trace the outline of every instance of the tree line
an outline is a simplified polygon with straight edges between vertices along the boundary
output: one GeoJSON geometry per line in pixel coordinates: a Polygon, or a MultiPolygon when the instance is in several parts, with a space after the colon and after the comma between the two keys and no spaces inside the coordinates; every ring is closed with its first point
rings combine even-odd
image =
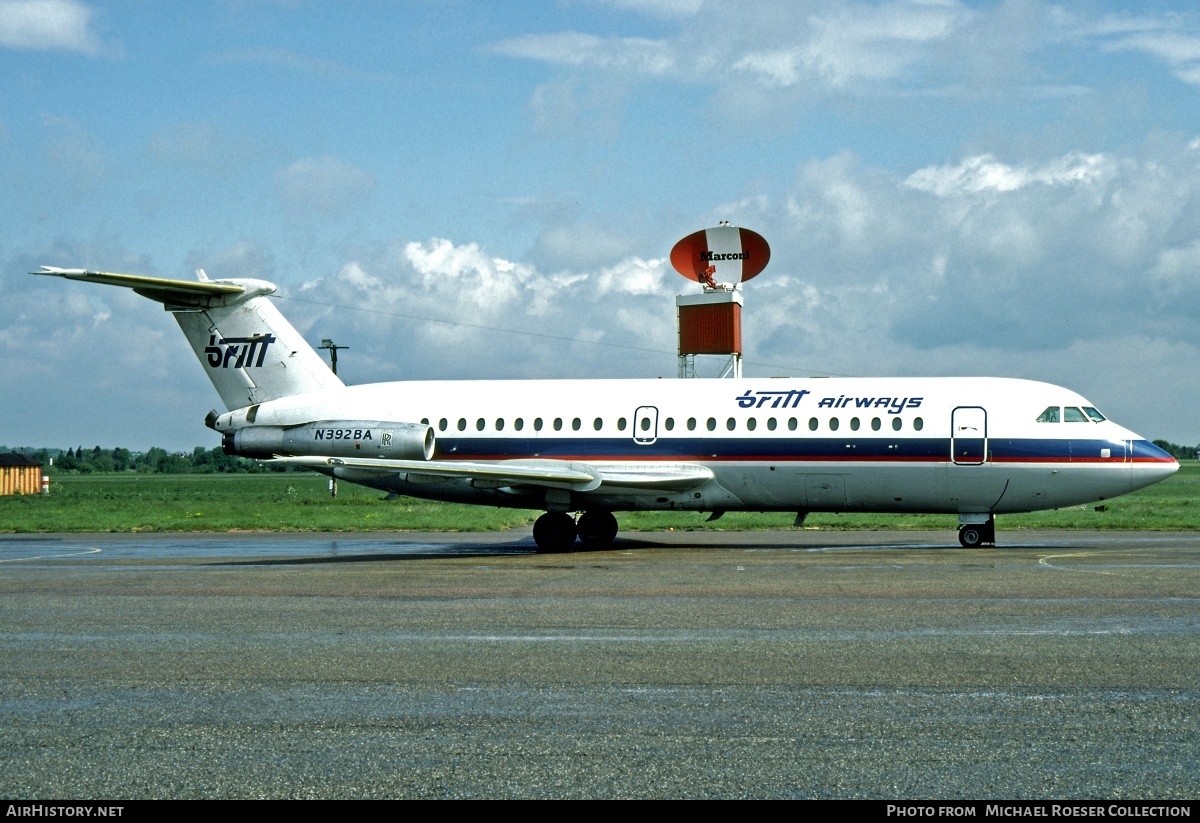
{"type": "Polygon", "coordinates": [[[1171,443],[1167,440],[1153,440],[1153,444],[1166,451],[1178,460],[1191,459],[1196,459],[1200,454],[1200,445],[1194,446],[1183,446],[1171,443]]]}
{"type": "Polygon", "coordinates": [[[0,452],[15,452],[23,454],[40,463],[50,473],[86,474],[119,473],[129,472],[151,474],[253,473],[285,470],[282,466],[265,466],[252,459],[227,455],[219,448],[195,447],[191,453],[169,452],[162,448],[154,447],[145,452],[133,451],[125,448],[103,449],[97,446],[89,450],[81,446],[63,451],[59,449],[6,448],[0,446],[0,452]]]}

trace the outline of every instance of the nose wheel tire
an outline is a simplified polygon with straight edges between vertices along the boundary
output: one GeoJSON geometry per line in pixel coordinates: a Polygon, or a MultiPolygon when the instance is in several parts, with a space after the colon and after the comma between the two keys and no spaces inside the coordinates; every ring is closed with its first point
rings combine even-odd
{"type": "Polygon", "coordinates": [[[564,512],[548,512],[538,517],[533,526],[533,535],[539,553],[558,553],[570,551],[575,543],[577,532],[575,521],[570,515],[564,512]]]}
{"type": "Polygon", "coordinates": [[[995,545],[995,517],[991,517],[983,524],[970,524],[959,526],[959,541],[964,548],[978,548],[985,544],[995,545]]]}
{"type": "Polygon", "coordinates": [[[983,536],[980,528],[972,526],[969,526],[959,529],[959,541],[964,548],[979,548],[983,543],[983,536]]]}

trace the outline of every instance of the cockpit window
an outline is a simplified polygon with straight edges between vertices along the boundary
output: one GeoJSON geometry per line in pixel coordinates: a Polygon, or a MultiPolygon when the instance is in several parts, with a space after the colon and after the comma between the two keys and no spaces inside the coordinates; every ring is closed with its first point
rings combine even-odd
{"type": "Polygon", "coordinates": [[[1038,417],[1036,421],[1040,423],[1077,422],[1102,422],[1107,419],[1094,407],[1064,407],[1052,406],[1045,409],[1038,417]]]}

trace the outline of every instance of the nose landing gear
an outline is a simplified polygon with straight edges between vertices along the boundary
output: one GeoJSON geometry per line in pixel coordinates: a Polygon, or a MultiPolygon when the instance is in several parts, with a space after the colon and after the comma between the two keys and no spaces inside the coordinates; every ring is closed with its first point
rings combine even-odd
{"type": "Polygon", "coordinates": [[[995,546],[995,521],[993,516],[989,516],[985,523],[979,524],[960,524],[958,535],[960,543],[964,548],[978,548],[985,544],[995,546]]]}

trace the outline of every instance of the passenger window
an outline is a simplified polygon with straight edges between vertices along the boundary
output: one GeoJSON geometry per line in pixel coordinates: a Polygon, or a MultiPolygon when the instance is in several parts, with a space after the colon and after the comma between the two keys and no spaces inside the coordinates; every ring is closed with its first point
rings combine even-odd
{"type": "Polygon", "coordinates": [[[727,430],[734,431],[736,427],[736,422],[735,418],[731,417],[727,419],[727,430]]]}
{"type": "Polygon", "coordinates": [[[601,431],[603,424],[602,418],[598,417],[594,419],[594,427],[595,431],[601,431]]]}
{"type": "Polygon", "coordinates": [[[895,417],[892,421],[892,428],[896,431],[900,431],[902,427],[902,421],[900,417],[895,417]]]}
{"type": "Polygon", "coordinates": [[[483,431],[486,424],[484,418],[478,418],[476,425],[477,431],[483,431]]]}
{"type": "Polygon", "coordinates": [[[664,427],[666,431],[672,431],[674,427],[674,421],[672,417],[667,417],[664,423],[664,427]]]}
{"type": "Polygon", "coordinates": [[[814,417],[808,421],[808,427],[810,431],[816,431],[819,426],[819,421],[814,417]]]}
{"type": "Polygon", "coordinates": [[[707,431],[714,431],[716,427],[716,423],[715,418],[709,417],[706,423],[707,431]]]}
{"type": "Polygon", "coordinates": [[[835,417],[836,418],[830,418],[829,423],[829,427],[831,431],[837,431],[839,427],[840,423],[839,419],[835,417]]]}
{"type": "Polygon", "coordinates": [[[445,431],[448,427],[448,420],[445,418],[441,418],[438,425],[439,431],[445,431]]]}
{"type": "Polygon", "coordinates": [[[522,418],[519,417],[514,420],[514,430],[519,431],[523,429],[524,424],[522,418]]]}
{"type": "Polygon", "coordinates": [[[919,431],[923,430],[923,419],[920,417],[916,417],[913,422],[913,426],[914,430],[919,431]]]}
{"type": "Polygon", "coordinates": [[[777,422],[774,417],[770,417],[767,421],[767,429],[771,431],[776,430],[777,426],[777,422]]]}
{"type": "Polygon", "coordinates": [[[688,418],[686,426],[689,431],[693,431],[696,429],[697,423],[695,418],[688,418]]]}
{"type": "Polygon", "coordinates": [[[457,423],[457,428],[460,432],[465,430],[467,426],[467,422],[464,418],[460,418],[457,423]]]}
{"type": "Polygon", "coordinates": [[[1037,422],[1042,423],[1056,423],[1060,422],[1060,418],[1059,407],[1055,406],[1050,406],[1037,417],[1037,422]]]}
{"type": "Polygon", "coordinates": [[[429,425],[431,421],[427,418],[422,418],[420,422],[421,422],[422,425],[429,425]]]}
{"type": "Polygon", "coordinates": [[[1081,410],[1075,407],[1064,407],[1064,422],[1088,422],[1087,418],[1081,410]]]}
{"type": "Polygon", "coordinates": [[[860,421],[858,417],[853,417],[850,421],[850,426],[851,430],[856,431],[860,428],[860,421]]]}
{"type": "Polygon", "coordinates": [[[535,431],[539,431],[543,428],[543,423],[542,418],[538,417],[533,420],[533,427],[535,431]]]}
{"type": "Polygon", "coordinates": [[[754,431],[756,428],[756,419],[752,417],[746,421],[746,427],[748,431],[754,431]]]}
{"type": "Polygon", "coordinates": [[[579,431],[581,427],[581,420],[578,418],[573,418],[572,420],[571,427],[573,431],[579,431]]]}
{"type": "Polygon", "coordinates": [[[871,424],[871,429],[874,431],[879,431],[881,427],[881,420],[877,417],[872,419],[871,424]]]}
{"type": "Polygon", "coordinates": [[[625,431],[627,424],[627,419],[623,417],[620,417],[617,422],[617,427],[619,431],[625,431]]]}
{"type": "Polygon", "coordinates": [[[561,418],[554,418],[552,426],[555,431],[562,431],[563,422],[561,418]]]}
{"type": "Polygon", "coordinates": [[[501,418],[497,418],[495,425],[496,431],[501,431],[504,429],[505,421],[501,418]]]}
{"type": "Polygon", "coordinates": [[[791,432],[797,430],[798,426],[798,422],[796,418],[793,417],[788,419],[788,428],[791,432]]]}

